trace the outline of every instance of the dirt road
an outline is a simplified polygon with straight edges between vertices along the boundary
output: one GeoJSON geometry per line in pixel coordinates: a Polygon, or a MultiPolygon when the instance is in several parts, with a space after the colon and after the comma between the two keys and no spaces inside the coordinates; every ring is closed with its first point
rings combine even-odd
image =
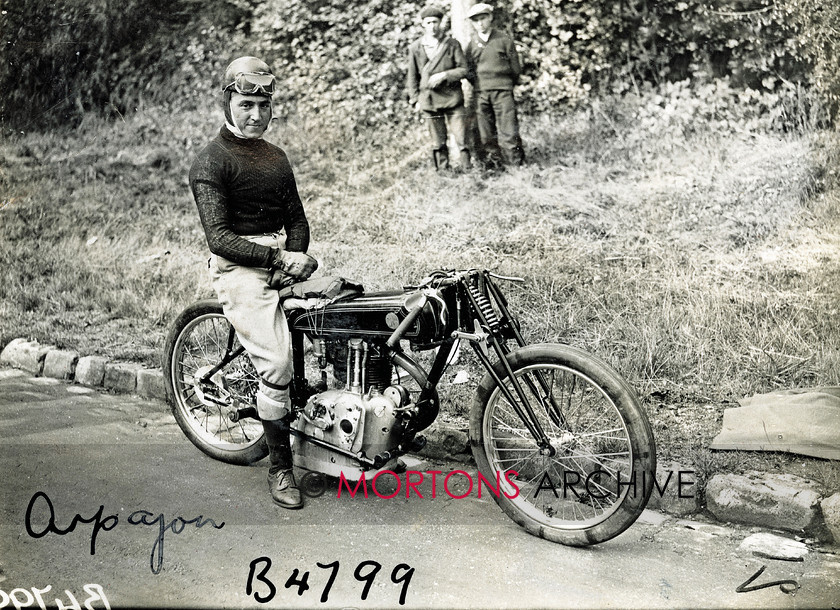
{"type": "MultiPolygon", "coordinates": [[[[97,608],[129,606],[187,607],[410,607],[840,607],[840,557],[814,548],[802,563],[763,559],[737,551],[748,530],[695,523],[689,524],[651,512],[615,540],[587,549],[568,548],[531,537],[503,515],[491,499],[436,497],[338,497],[334,480],[321,497],[309,498],[303,511],[288,511],[273,506],[266,491],[265,466],[233,467],[206,458],[184,438],[163,404],[124,396],[114,396],[11,370],[0,370],[0,470],[3,482],[0,515],[0,607],[30,607],[63,605],[97,608]],[[735,589],[764,565],[768,568],[752,585],[782,579],[794,579],[800,587],[793,596],[776,586],[739,594],[735,589]]],[[[431,464],[445,473],[449,465],[431,464]]],[[[474,466],[453,466],[474,472],[474,466]]]]}

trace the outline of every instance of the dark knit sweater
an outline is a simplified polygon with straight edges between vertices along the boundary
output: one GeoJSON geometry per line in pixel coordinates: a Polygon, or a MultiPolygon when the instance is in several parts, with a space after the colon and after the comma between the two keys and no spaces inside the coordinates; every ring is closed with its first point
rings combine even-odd
{"type": "Polygon", "coordinates": [[[306,252],[309,244],[309,227],[297,189],[291,166],[283,150],[261,139],[241,139],[233,135],[225,126],[220,133],[199,153],[190,170],[189,181],[211,252],[243,266],[270,267],[277,249],[252,243],[240,236],[272,233],[286,228],[286,250],[306,252]]]}
{"type": "Polygon", "coordinates": [[[493,29],[486,44],[476,34],[471,40],[467,48],[466,55],[468,70],[467,78],[478,91],[501,90],[512,90],[518,81],[521,70],[518,54],[511,38],[497,29],[493,29]]]}

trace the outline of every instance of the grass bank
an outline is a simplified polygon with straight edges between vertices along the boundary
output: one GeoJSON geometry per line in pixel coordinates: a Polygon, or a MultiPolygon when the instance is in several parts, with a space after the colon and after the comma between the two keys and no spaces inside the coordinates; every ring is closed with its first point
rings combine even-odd
{"type": "MultiPolygon", "coordinates": [[[[564,341],[591,350],[614,364],[637,388],[653,421],[662,458],[682,458],[711,468],[738,465],[703,449],[718,430],[723,409],[744,395],[780,388],[840,384],[840,197],[832,173],[838,166],[836,135],[815,132],[772,134],[708,123],[674,130],[666,115],[635,122],[632,107],[597,107],[566,116],[526,118],[522,127],[530,164],[498,175],[435,175],[418,143],[425,140],[421,125],[361,142],[320,132],[313,122],[289,122],[274,129],[269,138],[284,147],[291,158],[312,227],[312,252],[324,262],[324,271],[361,280],[369,288],[389,288],[412,282],[436,267],[488,267],[529,281],[509,289],[531,341],[564,341]]],[[[189,301],[213,294],[205,273],[207,249],[185,177],[194,154],[218,129],[220,116],[214,112],[172,112],[150,109],[133,117],[107,122],[92,119],[72,133],[22,134],[0,145],[0,345],[20,336],[109,357],[157,365],[168,324],[189,301]]],[[[469,405],[457,387],[446,407],[450,416],[464,416],[469,405]]]]}

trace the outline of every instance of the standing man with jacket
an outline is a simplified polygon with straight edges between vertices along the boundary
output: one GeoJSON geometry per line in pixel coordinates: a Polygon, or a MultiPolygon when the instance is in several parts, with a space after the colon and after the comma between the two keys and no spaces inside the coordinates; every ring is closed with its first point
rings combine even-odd
{"type": "Polygon", "coordinates": [[[467,48],[468,78],[475,90],[477,122],[483,151],[482,156],[491,167],[501,166],[504,161],[516,165],[524,164],[524,151],[522,145],[513,88],[518,82],[521,70],[518,54],[511,38],[493,26],[493,8],[489,4],[478,3],[469,10],[468,16],[473,25],[475,32],[467,48]]]}
{"type": "Polygon", "coordinates": [[[471,168],[470,152],[467,148],[464,109],[464,99],[460,81],[467,75],[466,59],[459,43],[444,33],[442,26],[444,14],[440,8],[431,6],[421,11],[420,16],[425,34],[408,47],[407,90],[410,104],[424,115],[428,124],[432,145],[432,156],[436,170],[449,169],[448,134],[452,134],[460,152],[460,166],[463,171],[471,168]]]}

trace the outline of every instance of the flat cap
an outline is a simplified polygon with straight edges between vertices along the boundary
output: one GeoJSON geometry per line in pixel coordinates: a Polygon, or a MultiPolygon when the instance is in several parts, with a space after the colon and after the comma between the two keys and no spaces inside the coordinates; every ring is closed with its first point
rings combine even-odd
{"type": "Polygon", "coordinates": [[[486,3],[478,3],[472,6],[468,12],[468,18],[472,19],[476,17],[481,15],[488,14],[492,15],[493,10],[492,6],[486,3]]]}
{"type": "Polygon", "coordinates": [[[420,12],[420,20],[430,17],[435,17],[439,19],[443,19],[444,15],[443,10],[438,7],[434,6],[428,6],[420,12]]]}

